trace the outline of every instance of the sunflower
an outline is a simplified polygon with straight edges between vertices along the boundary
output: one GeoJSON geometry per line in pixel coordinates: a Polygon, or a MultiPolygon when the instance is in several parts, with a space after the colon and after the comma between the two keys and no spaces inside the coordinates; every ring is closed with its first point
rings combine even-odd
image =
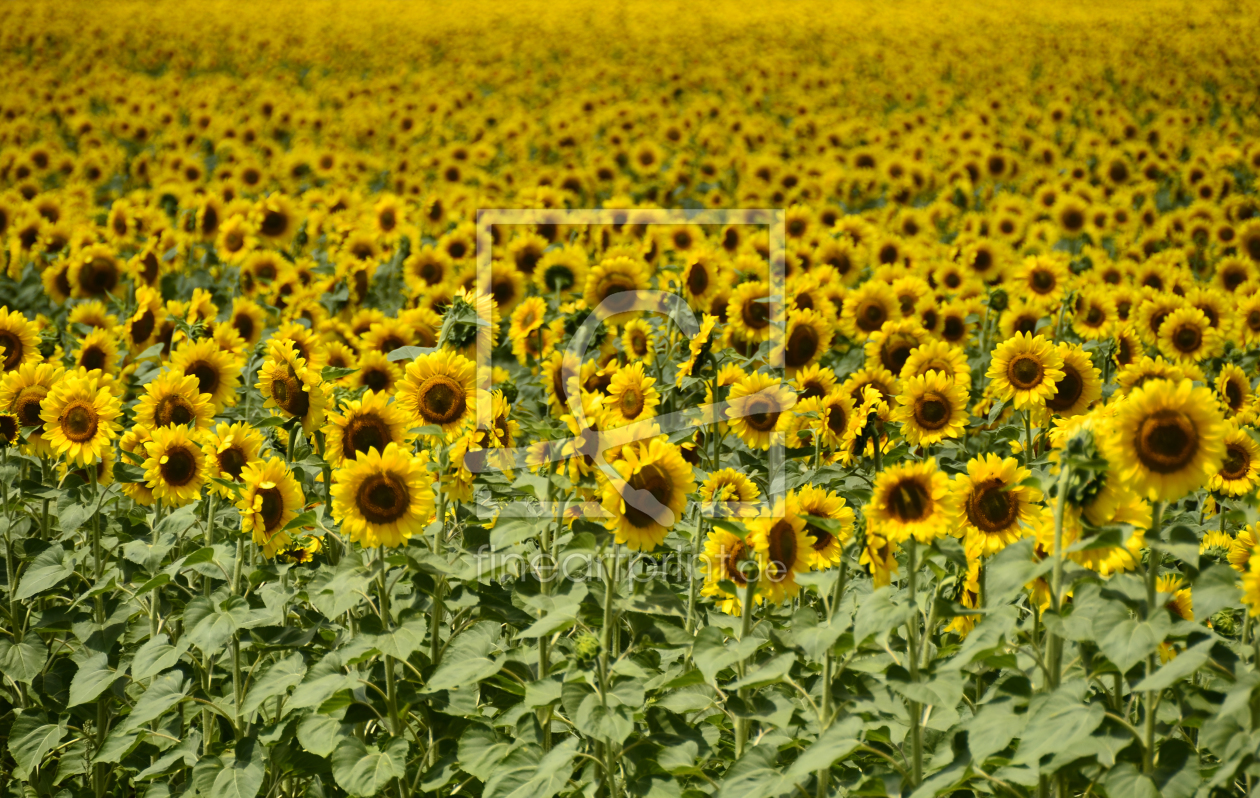
{"type": "Polygon", "coordinates": [[[588,267],[588,263],[585,251],[578,247],[569,247],[565,246],[544,253],[534,272],[533,279],[539,291],[548,295],[554,295],[558,293],[565,293],[584,287],[588,267]]]}
{"type": "Polygon", "coordinates": [[[1255,397],[1250,380],[1245,372],[1238,366],[1231,363],[1222,367],[1215,383],[1215,389],[1226,415],[1239,423],[1247,423],[1254,414],[1255,397]]]}
{"type": "MultiPolygon", "coordinates": [[[[717,598],[720,611],[730,615],[740,615],[750,572],[755,572],[754,568],[746,563],[756,562],[754,551],[751,545],[735,533],[715,528],[708,534],[700,560],[704,575],[704,583],[700,591],[700,595],[717,598]],[[723,581],[732,583],[738,589],[734,595],[720,587],[723,581]]],[[[754,593],[754,604],[762,600],[761,595],[754,593]]]]}
{"type": "Polygon", "coordinates": [[[890,284],[880,280],[869,280],[856,288],[845,297],[841,315],[841,331],[849,338],[860,339],[881,329],[887,321],[900,319],[899,304],[890,284]]]}
{"type": "Polygon", "coordinates": [[[351,540],[367,547],[398,546],[415,535],[422,534],[432,517],[435,501],[427,455],[413,455],[394,443],[388,443],[383,451],[372,449],[352,460],[346,460],[334,474],[332,493],[334,517],[350,535],[351,540]]]}
{"type": "Polygon", "coordinates": [[[0,305],[0,357],[2,357],[3,372],[7,373],[15,371],[23,364],[42,359],[38,346],[39,339],[38,328],[21,313],[0,305]]]}
{"type": "Polygon", "coordinates": [[[970,416],[966,408],[969,393],[968,386],[936,371],[903,381],[903,390],[897,397],[898,407],[893,411],[892,420],[902,423],[902,434],[911,445],[929,445],[945,439],[957,437],[963,433],[970,416]]]}
{"type": "Polygon", "coordinates": [[[1153,358],[1145,356],[1140,360],[1123,368],[1116,374],[1117,392],[1122,396],[1126,396],[1134,390],[1154,380],[1163,379],[1179,382],[1184,379],[1194,379],[1201,375],[1193,371],[1194,365],[1189,363],[1171,364],[1161,356],[1153,358]]]}
{"type": "Polygon", "coordinates": [[[1057,382],[1063,378],[1062,359],[1051,343],[1042,336],[1033,336],[1027,333],[1019,333],[1005,341],[994,350],[987,376],[992,380],[995,391],[1003,400],[1011,400],[1016,410],[1040,406],[1055,395],[1057,382]]]}
{"type": "MultiPolygon", "coordinates": [[[[1241,583],[1242,587],[1242,602],[1246,607],[1250,617],[1260,617],[1260,554],[1253,554],[1249,560],[1247,568],[1242,577],[1241,583]]],[[[1260,228],[1257,228],[1256,245],[1255,249],[1260,253],[1260,228]]]]}
{"type": "Polygon", "coordinates": [[[389,360],[385,353],[374,351],[363,351],[358,357],[355,364],[357,371],[349,377],[350,386],[355,389],[359,388],[385,394],[393,393],[397,385],[403,380],[404,374],[403,368],[393,361],[389,360]]]}
{"type": "Polygon", "coordinates": [[[1252,493],[1260,482],[1260,445],[1254,441],[1248,431],[1230,423],[1224,438],[1225,452],[1219,471],[1211,476],[1207,487],[1213,491],[1236,497],[1252,493]]]}
{"type": "Polygon", "coordinates": [[[41,404],[40,418],[43,423],[43,435],[54,454],[58,456],[64,455],[68,461],[82,465],[96,462],[112,449],[112,441],[122,428],[117,420],[122,414],[121,402],[99,377],[80,372],[55,383],[41,404]]]}
{"type": "Polygon", "coordinates": [[[1043,511],[1041,490],[1024,484],[1032,475],[1027,468],[1020,467],[1014,457],[1003,458],[991,453],[970,460],[967,465],[967,474],[956,479],[953,484],[957,528],[962,534],[968,558],[976,559],[994,554],[1022,537],[1021,525],[1032,525],[1043,511]]]}
{"type": "Polygon", "coordinates": [[[313,562],[316,556],[323,548],[320,538],[312,535],[299,540],[292,541],[276,553],[276,558],[284,562],[295,565],[301,565],[313,562]]]}
{"type": "Polygon", "coordinates": [[[656,339],[651,327],[644,319],[633,319],[624,326],[621,342],[627,356],[632,359],[650,365],[654,363],[656,353],[655,349],[656,339]]]}
{"type": "Polygon", "coordinates": [[[165,306],[158,290],[146,286],[136,287],[135,299],[137,308],[124,325],[124,338],[131,354],[139,354],[155,343],[166,316],[165,306]]]}
{"type": "Polygon", "coordinates": [[[405,377],[398,390],[398,399],[407,412],[422,425],[439,426],[448,437],[471,419],[475,411],[474,391],[475,383],[475,365],[458,353],[448,350],[425,354],[407,365],[405,377]]]}
{"type": "Polygon", "coordinates": [[[342,413],[328,413],[328,424],[324,427],[325,439],[325,456],[332,467],[340,467],[345,460],[353,459],[372,448],[382,452],[389,443],[396,443],[404,447],[409,446],[413,436],[408,431],[408,419],[397,403],[390,403],[388,395],[367,391],[360,400],[347,401],[342,408],[342,413]]]}
{"type": "Polygon", "coordinates": [[[788,411],[795,402],[795,396],[789,387],[782,384],[781,380],[762,373],[754,373],[731,387],[725,416],[729,419],[730,427],[750,449],[768,450],[772,443],[778,444],[791,421],[788,411]]]}
{"type": "Polygon", "coordinates": [[[1109,336],[1118,318],[1116,304],[1107,291],[1099,287],[1082,289],[1075,303],[1072,319],[1072,327],[1081,338],[1087,340],[1101,340],[1109,336]]]}
{"type": "Polygon", "coordinates": [[[637,361],[619,369],[613,374],[609,388],[609,394],[604,400],[609,415],[605,422],[609,428],[619,427],[656,416],[656,407],[660,404],[660,393],[655,387],[655,378],[646,376],[643,363],[637,361]]]}
{"type": "Polygon", "coordinates": [[[255,460],[242,468],[240,480],[244,487],[236,504],[241,517],[241,532],[252,536],[254,543],[259,546],[266,557],[273,557],[292,542],[292,537],[284,528],[301,513],[306,500],[300,484],[284,461],[278,458],[270,457],[265,460],[255,460]]]}
{"type": "Polygon", "coordinates": [[[79,347],[73,355],[75,367],[91,372],[113,374],[117,367],[119,358],[118,345],[111,333],[103,329],[95,329],[81,340],[79,347]]]}
{"type": "Polygon", "coordinates": [[[888,322],[870,336],[865,345],[866,365],[867,369],[882,368],[893,374],[899,374],[907,362],[912,351],[930,340],[930,336],[914,317],[888,322]]]}
{"type": "Polygon", "coordinates": [[[580,385],[583,364],[578,361],[577,356],[567,350],[563,352],[553,352],[548,359],[543,362],[541,380],[545,386],[549,410],[557,414],[569,413],[569,396],[579,397],[581,393],[580,385]]]}
{"type": "Polygon", "coordinates": [[[602,505],[610,515],[605,524],[614,534],[617,542],[639,551],[651,551],[662,543],[668,530],[681,519],[688,497],[695,487],[691,466],[686,463],[678,447],[658,437],[625,445],[621,451],[621,459],[614,463],[619,479],[605,481],[602,492],[602,505]]]}
{"type": "Polygon", "coordinates": [[[202,339],[183,343],[174,351],[170,362],[172,367],[196,379],[198,391],[209,398],[214,414],[222,412],[224,408],[236,404],[242,364],[228,352],[223,351],[214,339],[202,339]]]}
{"type": "Polygon", "coordinates": [[[814,559],[814,550],[811,538],[806,531],[806,520],[785,507],[780,498],[771,516],[753,518],[744,522],[748,530],[746,541],[755,553],[761,571],[755,591],[776,604],[796,596],[800,588],[795,575],[811,570],[814,559]]]}
{"type": "Polygon", "coordinates": [[[911,350],[899,374],[901,380],[905,380],[934,371],[944,375],[953,381],[969,386],[971,381],[971,370],[964,351],[959,347],[944,341],[929,341],[911,350]]]}
{"type": "Polygon", "coordinates": [[[1121,479],[1132,485],[1138,494],[1153,501],[1174,501],[1207,483],[1212,475],[1219,471],[1225,455],[1225,423],[1210,390],[1204,387],[1195,387],[1190,380],[1173,381],[1160,379],[1149,382],[1134,390],[1119,408],[1103,442],[1104,453],[1121,479]]]}
{"type": "Polygon", "coordinates": [[[627,256],[622,255],[605,259],[587,273],[583,296],[587,306],[594,310],[601,310],[605,317],[617,315],[630,309],[635,299],[636,292],[648,288],[647,268],[642,262],[627,256]]]}
{"type": "Polygon", "coordinates": [[[820,398],[830,393],[836,386],[836,373],[834,369],[815,364],[798,371],[795,375],[793,382],[793,386],[801,399],[820,398]]]}
{"type": "Polygon", "coordinates": [[[19,441],[21,429],[21,425],[17,415],[11,412],[4,412],[0,411],[0,447],[6,447],[15,445],[19,441]]]}
{"type": "Polygon", "coordinates": [[[1196,363],[1219,354],[1222,348],[1221,334],[1211,327],[1207,316],[1199,309],[1192,307],[1181,307],[1169,313],[1159,326],[1157,345],[1161,353],[1174,362],[1189,362],[1196,363]]]}
{"type": "Polygon", "coordinates": [[[865,513],[870,531],[898,546],[912,536],[920,542],[926,543],[944,534],[953,514],[948,479],[944,473],[940,472],[934,459],[905,463],[885,469],[876,476],[872,495],[865,513]]]}
{"type": "Polygon", "coordinates": [[[1009,276],[1011,288],[1025,296],[1034,297],[1057,304],[1063,298],[1070,274],[1067,259],[1052,255],[1036,255],[1028,258],[1015,268],[1009,276]]]}
{"type": "Polygon", "coordinates": [[[711,352],[713,344],[713,333],[718,321],[716,315],[704,314],[697,334],[689,339],[689,358],[678,368],[676,381],[681,384],[683,378],[696,375],[698,369],[703,367],[708,356],[711,352]]]}
{"type": "Polygon", "coordinates": [[[144,443],[146,458],[143,463],[146,483],[155,499],[168,507],[179,507],[189,504],[200,497],[202,486],[208,476],[206,458],[198,441],[199,433],[183,426],[170,426],[151,430],[151,439],[144,443]]]}
{"type": "Polygon", "coordinates": [[[535,335],[539,329],[543,327],[547,310],[547,303],[543,298],[534,296],[527,298],[517,305],[510,315],[509,338],[513,343],[515,350],[517,342],[535,335]]]}
{"type": "Polygon", "coordinates": [[[136,408],[136,423],[151,428],[191,425],[201,428],[208,427],[215,413],[210,396],[200,392],[198,377],[176,369],[167,369],[145,387],[145,392],[136,408]]]}
{"type": "Polygon", "coordinates": [[[1143,356],[1144,347],[1139,337],[1128,324],[1123,324],[1116,330],[1113,340],[1111,357],[1118,369],[1123,369],[1137,362],[1138,358],[1143,356]]]}
{"type": "Polygon", "coordinates": [[[769,338],[772,322],[781,321],[782,307],[771,299],[769,284],[759,280],[743,282],[733,289],[727,309],[728,334],[736,336],[749,343],[756,344],[769,338]]]}
{"type": "Polygon", "coordinates": [[[29,362],[6,374],[0,380],[0,409],[13,414],[17,419],[20,427],[32,427],[22,451],[36,455],[51,454],[50,446],[44,434],[44,423],[41,417],[43,403],[52,389],[61,381],[64,369],[52,363],[29,362]]]}
{"type": "Polygon", "coordinates": [[[1099,370],[1094,366],[1090,355],[1079,346],[1064,342],[1057,345],[1056,350],[1062,362],[1059,368],[1063,375],[1054,382],[1055,393],[1046,400],[1046,407],[1051,411],[1063,417],[1078,415],[1086,411],[1090,405],[1101,397],[1102,383],[1099,370]]]}
{"type": "Polygon", "coordinates": [[[689,254],[679,279],[686,296],[693,307],[704,308],[722,287],[725,282],[725,275],[713,253],[700,251],[689,254]]]}
{"type": "MultiPolygon", "coordinates": [[[[263,434],[248,423],[239,422],[234,424],[220,423],[211,431],[205,432],[202,439],[202,448],[206,461],[208,478],[241,484],[243,469],[259,460],[264,442],[263,434]]],[[[214,489],[225,498],[231,498],[237,494],[225,485],[216,484],[214,489]]]]}
{"type": "Polygon", "coordinates": [[[1245,571],[1250,560],[1260,549],[1260,535],[1258,535],[1256,525],[1248,525],[1237,532],[1229,547],[1227,558],[1232,568],[1239,571],[1245,571]]]}
{"type": "Polygon", "coordinates": [[[849,395],[840,389],[835,389],[819,400],[817,428],[820,436],[819,445],[830,450],[839,449],[842,445],[855,413],[854,403],[849,395]]]}
{"type": "Polygon", "coordinates": [[[307,362],[299,356],[291,340],[273,338],[268,345],[268,354],[260,370],[257,386],[266,401],[265,407],[278,409],[283,416],[299,419],[303,429],[308,435],[323,424],[328,397],[319,373],[307,367],[307,362]]]}
{"type": "Polygon", "coordinates": [[[252,210],[250,220],[254,231],[265,240],[282,247],[289,243],[297,232],[299,222],[296,209],[293,202],[285,193],[272,193],[258,202],[252,210]]]}
{"type": "MultiPolygon", "coordinates": [[[[145,446],[152,438],[150,430],[137,424],[123,434],[119,441],[119,451],[124,463],[142,465],[147,457],[145,446]]],[[[125,482],[121,485],[123,493],[142,506],[152,506],[156,500],[152,489],[143,481],[137,482],[125,482]]]]}
{"type": "Polygon", "coordinates": [[[760,498],[760,492],[755,484],[745,474],[732,468],[727,468],[712,473],[700,486],[699,495],[702,505],[702,512],[718,517],[748,517],[756,514],[756,503],[760,498]]]}
{"type": "Polygon", "coordinates": [[[122,282],[123,269],[109,246],[102,244],[94,244],[84,248],[71,260],[67,278],[72,289],[72,296],[79,298],[99,297],[117,292],[122,282]]]}
{"type": "Polygon", "coordinates": [[[854,537],[854,512],[847,504],[846,500],[835,492],[813,485],[806,484],[788,494],[788,508],[790,514],[831,520],[836,522],[838,528],[833,532],[820,526],[808,518],[805,519],[805,531],[810,545],[809,554],[813,569],[824,569],[840,563],[844,545],[854,537]]]}
{"type": "Polygon", "coordinates": [[[834,334],[831,325],[822,314],[814,310],[792,310],[789,314],[786,332],[779,352],[771,355],[772,362],[784,362],[788,375],[794,375],[799,371],[817,363],[830,348],[834,334]]]}
{"type": "Polygon", "coordinates": [[[860,555],[859,563],[865,567],[872,578],[873,585],[876,589],[890,585],[892,574],[898,572],[899,568],[896,558],[897,545],[887,539],[869,530],[865,537],[865,544],[860,555]]]}

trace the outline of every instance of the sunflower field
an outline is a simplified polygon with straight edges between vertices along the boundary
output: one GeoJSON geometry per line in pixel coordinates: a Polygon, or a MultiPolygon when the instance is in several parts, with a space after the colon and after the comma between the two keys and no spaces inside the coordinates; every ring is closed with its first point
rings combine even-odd
{"type": "Polygon", "coordinates": [[[593,2],[46,2],[0,4],[0,792],[3,798],[395,798],[827,798],[831,796],[1260,797],[1260,58],[1260,8],[1252,2],[747,3],[593,2]]]}

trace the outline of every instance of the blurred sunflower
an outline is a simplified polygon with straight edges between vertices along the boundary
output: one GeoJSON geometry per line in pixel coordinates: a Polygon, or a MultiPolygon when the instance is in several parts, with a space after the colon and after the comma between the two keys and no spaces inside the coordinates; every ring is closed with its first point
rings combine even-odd
{"type": "Polygon", "coordinates": [[[854,512],[847,504],[846,500],[836,492],[814,485],[806,484],[788,493],[788,510],[790,514],[805,517],[805,532],[810,546],[808,552],[811,559],[811,567],[815,569],[825,569],[840,563],[844,547],[854,536],[854,512]],[[813,519],[824,519],[834,522],[834,527],[825,528],[813,519]]]}
{"type": "Polygon", "coordinates": [[[328,396],[319,373],[307,367],[307,363],[298,353],[291,340],[273,338],[268,346],[268,352],[259,373],[259,382],[255,385],[266,401],[264,407],[275,408],[285,417],[298,419],[303,430],[309,435],[323,424],[328,396]]]}
{"type": "Polygon", "coordinates": [[[1235,497],[1252,494],[1260,482],[1260,447],[1245,428],[1240,428],[1231,422],[1224,437],[1225,453],[1219,470],[1210,477],[1207,488],[1212,491],[1235,497]]]}
{"type": "Polygon", "coordinates": [[[733,431],[752,450],[767,450],[773,442],[781,442],[782,436],[791,420],[788,411],[795,402],[795,394],[778,379],[762,373],[754,373],[736,383],[731,389],[725,414],[733,431]]]}

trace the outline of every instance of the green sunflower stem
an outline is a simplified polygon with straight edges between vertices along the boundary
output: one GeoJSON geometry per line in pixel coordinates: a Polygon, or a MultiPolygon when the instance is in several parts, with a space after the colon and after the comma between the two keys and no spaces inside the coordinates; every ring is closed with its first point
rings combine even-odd
{"type": "MultiPolygon", "coordinates": [[[[1067,490],[1070,478],[1070,466],[1063,462],[1061,467],[1057,488],[1057,495],[1053,513],[1054,523],[1054,538],[1053,567],[1051,579],[1051,608],[1057,613],[1061,611],[1063,600],[1063,574],[1064,566],[1063,545],[1063,529],[1067,490]]],[[[1050,690],[1057,689],[1061,681],[1061,667],[1063,640],[1059,635],[1048,631],[1048,678],[1050,690]]]]}
{"type": "MultiPolygon", "coordinates": [[[[434,589],[432,628],[430,644],[430,660],[433,665],[437,665],[441,651],[441,628],[443,623],[444,607],[444,597],[445,579],[441,576],[436,576],[434,589]]],[[[445,531],[446,505],[446,495],[440,483],[440,477],[437,487],[437,521],[433,539],[433,551],[436,557],[443,556],[445,531]]]]}
{"type": "MultiPolygon", "coordinates": [[[[389,714],[391,735],[396,737],[403,732],[398,710],[395,674],[395,662],[393,656],[385,655],[384,660],[387,705],[389,714]]],[[[385,555],[385,547],[381,545],[378,549],[378,559],[377,584],[380,615],[383,629],[388,633],[392,627],[388,581],[386,575],[388,566],[385,555]]]]}
{"type": "MultiPolygon", "coordinates": [[[[917,540],[911,535],[907,541],[907,567],[911,609],[910,617],[907,624],[909,670],[912,683],[919,683],[919,614],[917,602],[917,579],[918,561],[917,540]]],[[[912,771],[913,786],[918,786],[922,781],[922,762],[923,758],[921,721],[922,709],[918,702],[910,701],[909,710],[911,722],[912,771]]]]}
{"type": "MultiPolygon", "coordinates": [[[[1144,693],[1143,772],[1149,775],[1154,773],[1154,754],[1156,715],[1157,706],[1161,691],[1149,690],[1144,693]]],[[[1147,601],[1146,618],[1149,622],[1160,609],[1156,606],[1158,577],[1161,554],[1155,546],[1148,548],[1149,554],[1146,576],[1146,587],[1147,601]]],[[[1164,506],[1163,502],[1157,501],[1153,504],[1151,526],[1149,540],[1158,542],[1164,506]]],[[[1154,671],[1154,656],[1147,657],[1147,675],[1154,671]]]]}
{"type": "MultiPolygon", "coordinates": [[[[832,651],[829,646],[824,653],[822,685],[822,707],[820,713],[820,726],[824,731],[829,728],[833,720],[832,697],[832,684],[834,677],[834,661],[832,651]]],[[[847,564],[844,558],[844,550],[842,542],[838,575],[829,606],[829,622],[834,624],[847,582],[847,564]]],[[[817,785],[816,794],[817,798],[826,798],[829,786],[830,768],[821,768],[816,775],[817,785]]]]}
{"type": "MultiPolygon", "coordinates": [[[[615,543],[612,551],[602,559],[605,590],[599,659],[600,698],[603,705],[607,707],[607,698],[611,682],[609,658],[613,642],[613,628],[616,622],[615,609],[617,549],[615,543]]],[[[615,798],[619,793],[616,781],[616,758],[613,743],[608,743],[604,745],[605,765],[605,773],[608,795],[615,798]]]]}
{"type": "Polygon", "coordinates": [[[1033,454],[1033,446],[1031,417],[1032,409],[1030,408],[1024,412],[1025,429],[1026,437],[1025,439],[1026,443],[1024,451],[1024,463],[1025,467],[1030,467],[1033,454]]]}
{"type": "MultiPolygon", "coordinates": [[[[742,615],[740,641],[745,640],[751,632],[753,621],[755,592],[757,579],[752,577],[747,583],[742,601],[741,613],[742,615]]],[[[735,725],[735,758],[739,759],[743,754],[747,743],[750,723],[748,718],[736,718],[735,725]]],[[[738,672],[741,679],[746,675],[747,667],[747,659],[741,659],[738,664],[738,672]]],[[[742,688],[737,692],[741,701],[747,701],[748,688],[742,688]]]]}
{"type": "MultiPolygon", "coordinates": [[[[216,508],[215,503],[215,495],[213,490],[207,495],[207,516],[204,541],[207,548],[214,546],[214,528],[216,508]]],[[[208,597],[211,592],[211,581],[209,577],[203,575],[201,578],[202,582],[203,594],[208,597]]]]}
{"type": "Polygon", "coordinates": [[[689,634],[694,633],[696,622],[696,608],[698,597],[698,582],[694,568],[700,559],[704,534],[704,521],[703,510],[698,514],[696,530],[692,543],[692,555],[688,569],[688,577],[689,583],[686,624],[686,630],[689,634]]]}
{"type": "MultiPolygon", "coordinates": [[[[234,630],[231,637],[230,650],[232,662],[233,694],[234,698],[233,711],[233,727],[236,741],[243,739],[244,731],[242,722],[241,707],[243,700],[243,684],[241,668],[239,637],[239,630],[234,630]]],[[[231,585],[232,596],[239,595],[240,581],[245,553],[245,539],[242,535],[237,537],[237,548],[231,585]]]]}
{"type": "MultiPolygon", "coordinates": [[[[540,557],[539,568],[540,592],[545,596],[550,596],[553,588],[552,581],[553,576],[550,557],[552,530],[550,523],[544,523],[540,537],[540,557]]],[[[539,651],[538,679],[547,679],[550,668],[550,638],[546,635],[541,635],[538,642],[539,651]]],[[[543,733],[543,751],[547,752],[551,750],[550,706],[538,710],[538,717],[543,733]]],[[[550,504],[553,500],[553,482],[551,468],[548,466],[545,499],[550,504]]]]}

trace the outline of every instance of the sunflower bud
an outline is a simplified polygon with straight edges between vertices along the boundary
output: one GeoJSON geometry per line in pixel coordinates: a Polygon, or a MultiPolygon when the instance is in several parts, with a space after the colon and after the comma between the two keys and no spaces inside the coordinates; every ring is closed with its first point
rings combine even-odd
{"type": "Polygon", "coordinates": [[[1009,305],[1009,298],[1006,292],[1002,289],[994,289],[989,296],[989,305],[990,309],[997,312],[1001,312],[1007,309],[1009,305]]]}
{"type": "Polygon", "coordinates": [[[582,634],[575,642],[573,653],[574,664],[583,669],[592,669],[601,650],[600,640],[591,634],[582,634]]]}

